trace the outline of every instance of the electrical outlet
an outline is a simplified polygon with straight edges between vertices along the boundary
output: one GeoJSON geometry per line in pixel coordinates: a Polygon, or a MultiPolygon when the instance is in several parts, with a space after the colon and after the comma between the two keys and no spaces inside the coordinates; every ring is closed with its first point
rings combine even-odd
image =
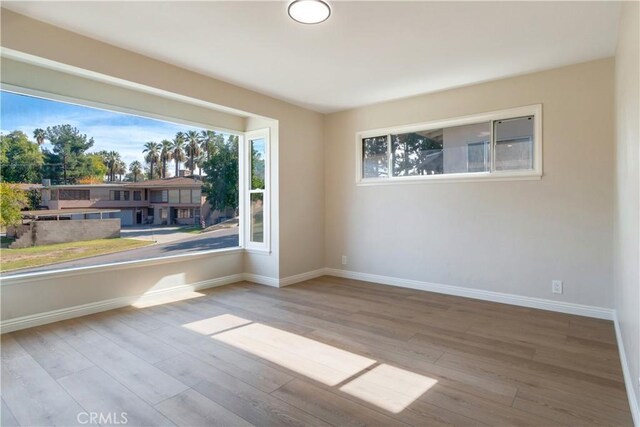
{"type": "Polygon", "coordinates": [[[342,257],[342,265],[347,265],[347,257],[348,256],[344,255],[342,257]]]}
{"type": "Polygon", "coordinates": [[[560,280],[552,280],[552,293],[562,294],[563,292],[563,282],[560,280]]]}

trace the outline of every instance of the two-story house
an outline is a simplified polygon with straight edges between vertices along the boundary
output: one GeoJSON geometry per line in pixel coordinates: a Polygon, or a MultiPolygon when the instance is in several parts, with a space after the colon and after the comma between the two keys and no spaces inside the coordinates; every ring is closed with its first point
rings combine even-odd
{"type": "Polygon", "coordinates": [[[207,218],[210,214],[210,207],[202,193],[202,182],[193,178],[181,177],[176,177],[138,182],[97,184],[53,185],[42,187],[42,205],[50,209],[71,209],[82,208],[119,209],[122,227],[141,224],[168,225],[175,224],[186,225],[199,224],[202,218],[207,218]]]}

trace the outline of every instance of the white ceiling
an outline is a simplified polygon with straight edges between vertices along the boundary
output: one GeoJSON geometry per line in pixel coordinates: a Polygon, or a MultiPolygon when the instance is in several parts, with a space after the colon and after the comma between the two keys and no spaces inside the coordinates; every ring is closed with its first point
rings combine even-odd
{"type": "Polygon", "coordinates": [[[287,17],[285,2],[114,2],[2,2],[2,7],[99,40],[318,111],[330,112],[387,100],[526,73],[614,55],[620,6],[619,2],[364,2],[332,1],[332,17],[323,24],[312,26],[298,24],[287,17]]]}

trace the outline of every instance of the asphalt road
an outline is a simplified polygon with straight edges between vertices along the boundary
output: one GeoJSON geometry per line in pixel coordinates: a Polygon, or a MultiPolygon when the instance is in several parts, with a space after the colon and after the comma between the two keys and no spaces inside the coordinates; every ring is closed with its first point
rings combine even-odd
{"type": "Polygon", "coordinates": [[[12,275],[72,268],[130,261],[137,260],[192,253],[233,247],[237,247],[239,243],[238,228],[234,227],[205,233],[201,235],[193,235],[184,239],[161,244],[156,244],[136,249],[129,250],[111,254],[102,255],[55,264],[27,269],[22,269],[4,273],[1,275],[4,277],[12,275]]]}

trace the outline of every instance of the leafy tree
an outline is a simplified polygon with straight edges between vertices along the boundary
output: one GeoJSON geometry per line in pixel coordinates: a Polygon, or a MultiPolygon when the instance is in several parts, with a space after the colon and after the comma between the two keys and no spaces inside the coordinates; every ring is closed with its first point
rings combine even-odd
{"type": "Polygon", "coordinates": [[[28,202],[28,206],[29,210],[37,210],[40,206],[42,201],[41,192],[39,189],[34,188],[25,192],[28,202]]]}
{"type": "Polygon", "coordinates": [[[186,133],[187,149],[189,160],[187,165],[188,166],[192,176],[194,175],[194,171],[196,167],[196,159],[200,152],[200,138],[198,132],[191,130],[186,133]]]}
{"type": "Polygon", "coordinates": [[[431,132],[430,135],[423,135],[416,133],[409,133],[397,135],[392,135],[393,169],[394,175],[398,176],[415,175],[422,175],[434,173],[442,173],[443,169],[443,160],[442,153],[443,149],[442,134],[435,132],[431,132]]]}
{"type": "MultiPolygon", "coordinates": [[[[86,151],[92,147],[94,143],[93,138],[88,138],[86,134],[81,134],[78,129],[67,124],[47,127],[45,134],[47,141],[48,139],[53,147],[52,152],[45,151],[48,162],[61,166],[62,170],[62,182],[65,184],[77,182],[78,179],[91,175],[91,162],[86,155],[86,151]]],[[[52,175],[59,180],[54,171],[51,171],[52,175]]]]}
{"type": "Polygon", "coordinates": [[[168,162],[170,162],[172,158],[172,142],[169,140],[163,140],[161,143],[160,160],[162,164],[161,175],[162,179],[167,177],[167,168],[168,162]]]}
{"type": "Polygon", "coordinates": [[[134,182],[137,182],[139,176],[140,177],[143,173],[143,166],[138,160],[132,162],[129,166],[129,170],[134,182]]]}
{"type": "Polygon", "coordinates": [[[3,181],[15,183],[21,182],[30,183],[39,183],[42,177],[41,173],[41,169],[44,163],[44,157],[37,144],[29,141],[27,135],[20,131],[14,131],[8,134],[0,136],[0,159],[2,163],[0,166],[0,175],[3,181]]]}
{"type": "Polygon", "coordinates": [[[5,183],[0,183],[0,223],[3,227],[16,225],[20,223],[22,217],[20,212],[29,202],[25,192],[17,188],[17,186],[5,183]]]}
{"type": "Polygon", "coordinates": [[[154,165],[158,163],[160,159],[160,155],[161,145],[155,142],[152,141],[145,143],[143,153],[145,153],[145,160],[149,165],[149,179],[154,179],[154,165]]]}
{"type": "Polygon", "coordinates": [[[222,138],[216,141],[215,149],[211,153],[210,160],[205,162],[204,169],[207,175],[204,179],[203,192],[214,210],[224,210],[228,208],[238,209],[238,203],[239,192],[238,183],[239,178],[238,165],[238,137],[231,135],[226,144],[222,138]]]}
{"type": "Polygon", "coordinates": [[[89,163],[89,173],[88,180],[92,183],[99,183],[103,182],[104,178],[107,174],[108,170],[107,166],[105,164],[104,157],[98,153],[94,153],[87,156],[89,163]]]}
{"type": "Polygon", "coordinates": [[[377,137],[365,138],[363,142],[363,155],[366,160],[363,164],[365,177],[378,177],[387,176],[389,167],[387,159],[387,137],[385,136],[377,137]]]}
{"type": "Polygon", "coordinates": [[[172,152],[172,158],[175,163],[175,177],[179,176],[179,170],[180,162],[185,161],[185,137],[182,132],[178,132],[172,142],[171,148],[172,152]]]}

